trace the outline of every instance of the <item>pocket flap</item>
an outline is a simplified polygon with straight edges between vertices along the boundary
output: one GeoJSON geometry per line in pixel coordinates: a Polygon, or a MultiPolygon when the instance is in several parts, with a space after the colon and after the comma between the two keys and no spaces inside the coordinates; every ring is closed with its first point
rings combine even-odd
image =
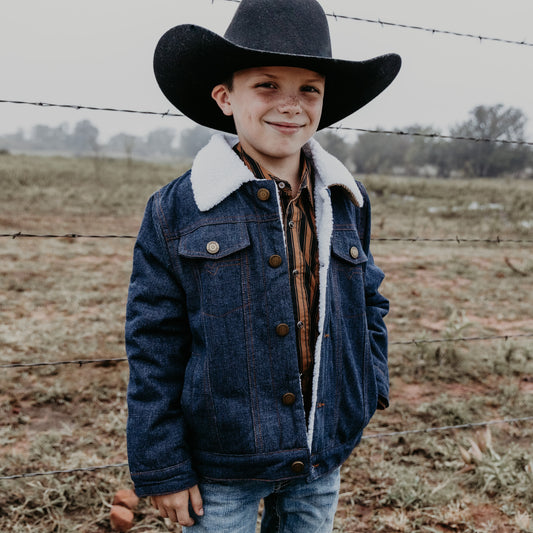
{"type": "Polygon", "coordinates": [[[243,249],[250,245],[250,240],[246,225],[242,223],[236,223],[234,224],[222,224],[202,226],[183,236],[180,240],[178,248],[179,255],[192,258],[217,259],[225,257],[243,249]]]}
{"type": "Polygon", "coordinates": [[[332,234],[332,239],[331,243],[332,253],[339,258],[356,265],[367,261],[367,257],[363,250],[359,237],[356,231],[352,230],[334,230],[332,234]]]}

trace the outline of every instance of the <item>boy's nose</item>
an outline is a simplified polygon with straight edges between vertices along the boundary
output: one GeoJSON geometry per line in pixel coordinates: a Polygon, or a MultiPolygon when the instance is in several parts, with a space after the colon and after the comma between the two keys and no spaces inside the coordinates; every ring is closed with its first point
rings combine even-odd
{"type": "Polygon", "coordinates": [[[300,101],[298,97],[294,95],[290,95],[282,99],[278,107],[280,112],[285,113],[297,113],[301,111],[300,101]]]}

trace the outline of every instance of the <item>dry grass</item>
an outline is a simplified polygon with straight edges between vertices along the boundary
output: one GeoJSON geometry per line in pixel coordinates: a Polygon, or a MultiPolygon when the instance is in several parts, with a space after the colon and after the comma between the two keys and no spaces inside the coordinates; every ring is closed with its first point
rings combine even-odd
{"type": "MultiPolygon", "coordinates": [[[[465,430],[365,439],[343,468],[343,479],[336,532],[499,532],[532,531],[533,482],[531,445],[532,423],[491,425],[490,445],[483,448],[483,431],[465,430]]],[[[123,320],[133,241],[125,239],[2,239],[0,243],[0,363],[123,357],[123,320]]],[[[531,280],[533,276],[532,245],[498,244],[374,242],[374,256],[387,275],[383,290],[393,303],[388,322],[392,342],[411,339],[449,339],[462,336],[511,335],[533,332],[531,280]]],[[[69,366],[3,370],[0,379],[0,475],[120,463],[126,461],[125,438],[127,366],[123,363],[104,365],[69,366]]],[[[533,343],[531,338],[511,338],[507,340],[427,344],[391,345],[392,407],[374,418],[366,434],[533,415],[533,343]]],[[[135,234],[148,195],[184,169],[121,161],[1,156],[0,161],[0,232],[135,234]]],[[[533,183],[524,181],[466,181],[409,179],[372,176],[365,179],[373,201],[374,235],[381,236],[514,238],[531,239],[533,183]]],[[[107,532],[109,505],[116,490],[131,486],[126,468],[94,472],[0,481],[0,532],[107,532]]],[[[178,531],[155,515],[144,501],[138,510],[134,532],[178,531]]]]}

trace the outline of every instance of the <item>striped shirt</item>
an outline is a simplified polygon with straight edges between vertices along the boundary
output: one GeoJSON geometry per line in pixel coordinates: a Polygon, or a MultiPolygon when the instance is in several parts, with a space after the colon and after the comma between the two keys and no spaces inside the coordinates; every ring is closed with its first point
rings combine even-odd
{"type": "Polygon", "coordinates": [[[270,173],[245,152],[239,143],[234,148],[236,152],[257,179],[270,179],[275,181],[278,189],[286,238],[288,265],[296,331],[298,360],[305,411],[308,417],[311,407],[314,354],[318,328],[318,289],[319,281],[318,244],[316,232],[313,192],[313,172],[311,163],[302,152],[300,168],[300,187],[294,196],[290,184],[270,173]]]}

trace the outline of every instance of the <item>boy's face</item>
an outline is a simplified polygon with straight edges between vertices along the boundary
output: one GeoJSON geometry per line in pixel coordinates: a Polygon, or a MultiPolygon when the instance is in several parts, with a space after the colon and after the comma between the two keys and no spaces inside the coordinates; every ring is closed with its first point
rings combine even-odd
{"type": "Polygon", "coordinates": [[[293,159],[299,162],[301,148],[313,135],[317,130],[321,117],[325,84],[325,77],[313,71],[294,67],[257,67],[234,72],[232,88],[224,84],[218,85],[213,89],[212,95],[226,116],[233,116],[239,139],[244,150],[252,157],[265,166],[278,166],[293,159]]]}

